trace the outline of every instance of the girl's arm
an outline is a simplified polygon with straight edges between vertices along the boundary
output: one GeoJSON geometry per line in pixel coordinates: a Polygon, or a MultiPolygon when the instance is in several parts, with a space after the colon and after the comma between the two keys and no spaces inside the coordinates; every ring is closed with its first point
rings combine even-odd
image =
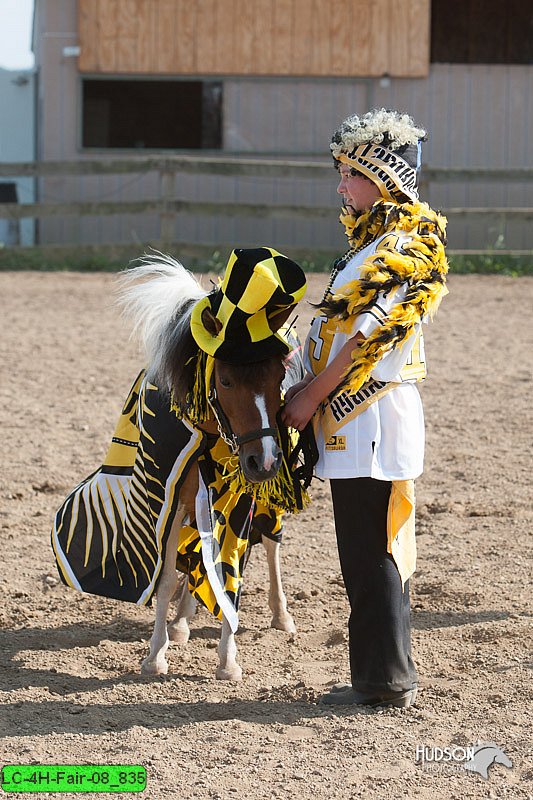
{"type": "Polygon", "coordinates": [[[304,378],[289,388],[285,393],[284,398],[286,404],[307,385],[314,377],[312,373],[306,372],[304,378]]]}
{"type": "Polygon", "coordinates": [[[288,400],[282,411],[282,419],[285,424],[301,431],[309,421],[322,401],[328,397],[340,383],[344,373],[353,360],[353,351],[365,337],[360,332],[348,340],[332,361],[318,376],[314,377],[308,373],[305,379],[294,387],[294,391],[289,395],[288,400]]]}

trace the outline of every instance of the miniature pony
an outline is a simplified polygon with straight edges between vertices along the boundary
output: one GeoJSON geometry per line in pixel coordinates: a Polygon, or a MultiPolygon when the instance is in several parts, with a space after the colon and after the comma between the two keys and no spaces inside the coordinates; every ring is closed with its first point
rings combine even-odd
{"type": "Polygon", "coordinates": [[[57,514],[52,539],[62,580],[80,590],[145,604],[157,596],[155,627],[141,672],[160,675],[169,671],[165,655],[170,639],[183,643],[189,639],[189,624],[199,598],[222,622],[217,679],[239,680],[243,673],[237,662],[234,636],[238,623],[238,606],[243,572],[252,542],[261,540],[266,548],[270,582],[271,626],[289,632],[296,630],[282,589],[279,559],[281,511],[301,507],[301,488],[289,468],[289,436],[277,423],[283,381],[289,386],[301,377],[299,347],[291,347],[279,332],[306,286],[300,267],[271,249],[234,250],[221,287],[208,294],[190,273],[170,257],[159,254],[141,259],[138,266],[121,274],[120,303],[146,349],[147,367],[138,377],[128,397],[103,466],[73,490],[57,514]],[[177,616],[167,629],[167,613],[173,596],[178,600],[177,616]]]}

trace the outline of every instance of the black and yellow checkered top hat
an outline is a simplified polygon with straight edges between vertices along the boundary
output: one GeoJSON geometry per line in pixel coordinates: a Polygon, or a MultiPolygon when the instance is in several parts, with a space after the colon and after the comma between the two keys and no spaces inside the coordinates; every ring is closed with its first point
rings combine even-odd
{"type": "Polygon", "coordinates": [[[191,332],[198,346],[210,356],[233,363],[251,363],[265,359],[277,354],[289,352],[290,348],[283,336],[278,330],[293,306],[304,296],[306,288],[305,274],[298,264],[270,247],[248,249],[235,249],[230,256],[224,276],[218,288],[196,303],[191,314],[191,332]]]}

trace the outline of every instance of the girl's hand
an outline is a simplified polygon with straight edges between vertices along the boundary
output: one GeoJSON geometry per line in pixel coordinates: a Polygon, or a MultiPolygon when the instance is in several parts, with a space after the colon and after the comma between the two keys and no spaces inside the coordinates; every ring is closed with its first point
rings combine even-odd
{"type": "Polygon", "coordinates": [[[297,392],[282,409],[281,416],[285,425],[292,427],[299,431],[303,430],[314,414],[319,404],[311,395],[306,386],[297,392]]]}
{"type": "Polygon", "coordinates": [[[307,384],[311,381],[313,376],[308,373],[303,379],[289,388],[285,393],[284,398],[286,404],[298,393],[307,386],[307,384]]]}

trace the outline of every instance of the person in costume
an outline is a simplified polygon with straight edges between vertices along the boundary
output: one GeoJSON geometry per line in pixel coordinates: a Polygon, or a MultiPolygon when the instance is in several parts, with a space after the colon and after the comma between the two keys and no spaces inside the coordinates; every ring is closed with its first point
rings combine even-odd
{"type": "Polygon", "coordinates": [[[306,376],[287,393],[283,420],[300,431],[313,418],[319,453],[316,476],[330,480],[340,564],[350,605],[349,640],[351,683],[335,685],[322,699],[326,704],[389,705],[408,707],[416,698],[417,675],[411,654],[409,579],[415,568],[414,509],[414,480],[423,472],[424,426],[422,405],[416,383],[425,377],[426,369],[421,324],[434,314],[446,290],[445,219],[418,199],[417,181],[425,132],[407,114],[381,109],[345,119],[334,133],[330,147],[340,180],[337,190],[344,202],[340,219],[348,236],[349,250],[335,262],[328,285],[311,326],[305,349],[306,376]]]}

